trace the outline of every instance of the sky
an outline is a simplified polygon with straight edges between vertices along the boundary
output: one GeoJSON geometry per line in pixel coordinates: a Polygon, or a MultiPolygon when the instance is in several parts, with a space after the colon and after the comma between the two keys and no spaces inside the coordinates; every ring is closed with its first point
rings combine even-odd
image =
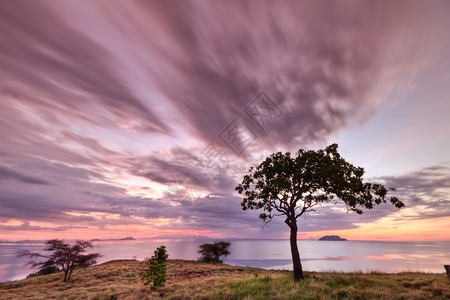
{"type": "Polygon", "coordinates": [[[288,238],[290,232],[281,217],[264,226],[257,212],[242,211],[240,196],[234,189],[250,166],[262,161],[268,154],[279,151],[295,153],[298,149],[320,149],[332,143],[338,143],[340,152],[348,161],[365,169],[365,179],[397,188],[395,194],[407,207],[399,210],[388,204],[378,206],[362,215],[348,213],[340,206],[325,206],[299,220],[299,239],[315,239],[327,234],[337,234],[352,240],[450,240],[450,210],[450,18],[450,1],[84,1],[17,1],[0,2],[0,240],[121,238],[131,236],[138,238],[288,238]]]}

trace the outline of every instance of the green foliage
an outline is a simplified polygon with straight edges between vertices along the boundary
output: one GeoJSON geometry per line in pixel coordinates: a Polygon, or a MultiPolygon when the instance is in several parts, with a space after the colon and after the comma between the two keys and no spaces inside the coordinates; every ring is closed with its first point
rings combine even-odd
{"type": "Polygon", "coordinates": [[[18,257],[43,258],[47,259],[44,261],[35,261],[33,260],[27,263],[33,267],[40,267],[40,271],[34,274],[36,274],[48,272],[56,269],[64,271],[64,282],[69,282],[73,271],[77,268],[87,267],[95,264],[97,260],[101,255],[97,253],[82,254],[89,248],[92,248],[92,242],[79,240],[72,245],[68,244],[64,240],[54,239],[47,241],[45,251],[50,252],[50,254],[43,254],[36,252],[32,252],[28,250],[22,250],[18,252],[18,257]]]}
{"type": "Polygon", "coordinates": [[[145,285],[148,285],[153,282],[152,289],[156,289],[156,287],[162,287],[166,284],[167,268],[167,261],[168,255],[166,249],[164,245],[162,245],[155,250],[153,255],[149,261],[149,267],[144,277],[146,280],[145,285]]]}
{"type": "MultiPolygon", "coordinates": [[[[382,184],[363,182],[364,168],[354,166],[341,157],[337,150],[338,144],[333,144],[322,150],[312,151],[298,150],[294,158],[289,152],[283,153],[279,152],[272,154],[261,163],[249,169],[249,174],[245,175],[242,182],[235,188],[239,193],[244,195],[241,205],[243,210],[252,209],[264,209],[259,218],[268,223],[277,214],[290,216],[296,220],[305,213],[312,211],[314,206],[324,203],[336,203],[339,199],[346,204],[348,210],[362,215],[364,209],[371,209],[375,205],[386,203],[386,197],[389,190],[395,190],[391,188],[385,188],[382,184]]],[[[405,207],[403,203],[395,197],[390,197],[390,202],[397,208],[405,207]]]]}
{"type": "Polygon", "coordinates": [[[203,244],[198,247],[201,248],[197,251],[202,255],[199,259],[200,261],[209,262],[222,263],[223,261],[219,258],[223,256],[225,257],[232,253],[229,251],[230,244],[231,246],[230,242],[219,241],[212,244],[203,244]]]}
{"type": "Polygon", "coordinates": [[[277,276],[269,279],[265,276],[239,281],[231,289],[231,293],[227,298],[232,299],[335,299],[428,299],[444,299],[445,291],[433,298],[428,298],[433,294],[440,292],[435,289],[434,291],[425,291],[425,289],[405,289],[399,280],[400,274],[388,275],[382,276],[392,276],[392,278],[378,278],[369,274],[358,274],[318,273],[317,276],[306,275],[304,281],[300,284],[287,276],[277,276]]]}

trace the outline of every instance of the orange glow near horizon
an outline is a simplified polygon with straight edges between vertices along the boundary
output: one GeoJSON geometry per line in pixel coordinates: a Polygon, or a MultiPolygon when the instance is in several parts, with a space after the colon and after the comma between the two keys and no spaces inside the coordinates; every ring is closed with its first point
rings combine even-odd
{"type": "Polygon", "coordinates": [[[349,240],[363,240],[386,241],[443,241],[450,240],[450,231],[442,229],[444,228],[450,228],[450,217],[440,217],[438,218],[434,218],[418,220],[396,221],[386,218],[376,222],[359,224],[359,228],[344,230],[333,230],[313,232],[308,233],[307,236],[311,238],[326,235],[338,235],[349,240]]]}
{"type": "Polygon", "coordinates": [[[0,223],[0,225],[7,226],[11,228],[16,227],[18,229],[9,230],[9,233],[0,235],[0,240],[8,241],[31,240],[66,239],[117,239],[130,236],[137,239],[157,237],[161,235],[168,236],[172,235],[177,238],[181,236],[193,236],[191,235],[210,237],[219,237],[220,234],[207,230],[167,230],[157,228],[177,220],[172,220],[165,218],[157,218],[148,225],[144,224],[120,225],[111,225],[100,228],[96,226],[87,226],[79,225],[84,228],[71,228],[63,230],[56,230],[62,224],[58,224],[39,222],[30,222],[29,226],[41,226],[40,230],[32,230],[20,229],[25,223],[19,220],[10,220],[4,223],[0,223]]]}
{"type": "MultiPolygon", "coordinates": [[[[160,218],[151,220],[139,217],[130,217],[143,223],[123,225],[107,225],[100,227],[80,224],[80,228],[70,228],[62,230],[56,229],[62,225],[48,222],[33,222],[27,223],[14,219],[0,224],[11,228],[16,226],[16,230],[9,230],[9,233],[0,235],[0,240],[10,240],[14,241],[23,240],[70,239],[116,239],[131,236],[137,239],[164,236],[172,236],[178,239],[183,236],[202,236],[214,238],[224,237],[222,233],[210,230],[176,229],[163,229],[167,225],[177,223],[177,219],[160,218]],[[24,225],[42,228],[38,230],[27,229],[24,225]]],[[[401,221],[388,217],[372,223],[360,223],[358,228],[343,230],[333,230],[309,232],[299,232],[298,239],[316,239],[325,235],[338,235],[349,240],[397,241],[443,241],[450,240],[450,232],[442,228],[450,228],[450,216],[429,219],[401,221]]],[[[95,218],[110,218],[115,219],[119,216],[107,214],[97,214],[95,218]]],[[[72,212],[72,215],[79,214],[85,216],[85,214],[72,212]]],[[[288,238],[285,234],[277,238],[288,238]]],[[[228,236],[231,237],[246,238],[242,236],[228,236]]]]}

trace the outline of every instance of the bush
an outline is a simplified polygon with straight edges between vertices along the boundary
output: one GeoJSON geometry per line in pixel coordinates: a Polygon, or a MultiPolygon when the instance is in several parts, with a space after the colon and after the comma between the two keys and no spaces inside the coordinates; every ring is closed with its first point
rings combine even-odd
{"type": "Polygon", "coordinates": [[[148,285],[153,282],[152,288],[153,290],[157,287],[162,287],[165,285],[167,273],[167,261],[168,255],[164,245],[162,245],[155,250],[153,255],[149,261],[149,267],[144,277],[146,280],[145,285],[148,285]]]}
{"type": "Polygon", "coordinates": [[[225,257],[232,253],[229,251],[230,244],[231,246],[230,242],[218,241],[220,242],[216,242],[213,244],[203,244],[199,246],[200,248],[198,252],[202,255],[199,259],[200,261],[222,263],[223,261],[219,258],[223,256],[225,257]]]}
{"type": "Polygon", "coordinates": [[[32,277],[51,274],[62,271],[58,268],[53,266],[46,266],[48,267],[41,268],[38,272],[32,273],[27,276],[27,278],[32,277]]]}

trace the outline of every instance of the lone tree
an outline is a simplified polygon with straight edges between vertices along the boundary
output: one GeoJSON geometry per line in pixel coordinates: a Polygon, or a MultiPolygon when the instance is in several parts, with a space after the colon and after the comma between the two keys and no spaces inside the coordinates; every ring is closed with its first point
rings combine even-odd
{"type": "Polygon", "coordinates": [[[149,267],[144,276],[145,281],[144,285],[148,285],[153,282],[151,289],[154,290],[158,287],[162,287],[165,285],[167,273],[167,261],[168,255],[165,247],[166,246],[162,245],[154,251],[154,255],[149,260],[149,267]]]}
{"type": "MultiPolygon", "coordinates": [[[[391,188],[386,188],[382,185],[363,181],[364,169],[348,163],[338,152],[338,144],[332,144],[322,150],[312,151],[299,150],[293,158],[289,152],[283,153],[279,152],[272,154],[258,165],[250,168],[248,174],[244,176],[242,183],[238,184],[236,190],[244,196],[241,205],[243,210],[263,210],[259,217],[266,223],[270,222],[274,216],[285,216],[285,222],[290,228],[290,244],[293,263],[294,277],[296,281],[303,279],[303,272],[297,242],[297,234],[298,230],[297,219],[304,214],[314,211],[315,206],[325,203],[332,203],[337,204],[340,199],[346,206],[347,210],[362,214],[364,209],[371,209],[376,205],[386,202],[388,190],[395,190],[391,188]]],[[[395,197],[390,197],[389,201],[397,208],[404,207],[404,203],[395,197]]]]}
{"type": "Polygon", "coordinates": [[[231,246],[230,242],[219,241],[212,244],[203,244],[198,247],[201,248],[197,251],[201,254],[201,257],[198,259],[202,261],[209,262],[222,263],[223,261],[219,258],[223,256],[225,257],[232,253],[229,251],[230,244],[231,246]]]}
{"type": "Polygon", "coordinates": [[[40,266],[40,270],[45,270],[51,268],[57,268],[64,271],[64,282],[68,282],[74,269],[78,267],[86,267],[96,263],[97,258],[101,257],[101,255],[97,253],[83,254],[87,249],[93,247],[91,241],[76,241],[74,245],[70,245],[63,240],[53,239],[46,242],[46,246],[44,250],[50,252],[47,255],[36,252],[32,252],[28,250],[22,250],[18,252],[18,257],[43,258],[47,259],[43,261],[36,261],[32,260],[27,264],[33,267],[40,266]]]}

